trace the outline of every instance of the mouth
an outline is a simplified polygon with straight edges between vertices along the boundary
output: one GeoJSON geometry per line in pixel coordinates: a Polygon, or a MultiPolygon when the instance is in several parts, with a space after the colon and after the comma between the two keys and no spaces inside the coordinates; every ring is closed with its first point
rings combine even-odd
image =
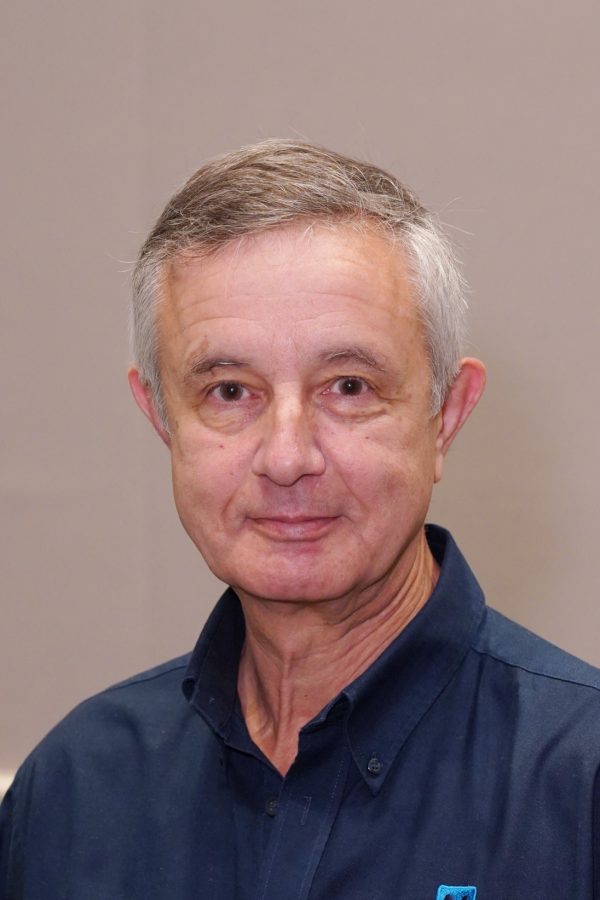
{"type": "Polygon", "coordinates": [[[332,529],[339,516],[291,516],[277,515],[279,516],[259,517],[252,518],[253,526],[263,535],[273,540],[286,541],[316,541],[332,529]]]}

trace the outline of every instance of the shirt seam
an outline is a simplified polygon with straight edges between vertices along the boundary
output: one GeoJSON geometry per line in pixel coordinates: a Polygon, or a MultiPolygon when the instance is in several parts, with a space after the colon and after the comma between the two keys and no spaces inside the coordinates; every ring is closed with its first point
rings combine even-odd
{"type": "MultiPolygon", "coordinates": [[[[122,682],[108,687],[95,696],[99,696],[132,687],[159,679],[174,672],[187,669],[187,661],[162,670],[154,674],[141,675],[135,676],[122,682]]],[[[92,697],[88,699],[94,699],[92,697]]]]}
{"type": "Polygon", "coordinates": [[[594,782],[592,797],[592,873],[593,881],[592,890],[595,900],[600,897],[600,855],[598,851],[600,848],[600,765],[596,771],[594,782]]]}
{"type": "Polygon", "coordinates": [[[576,679],[553,674],[529,667],[519,663],[513,662],[501,656],[495,654],[490,651],[473,646],[473,651],[481,656],[485,656],[510,667],[515,668],[536,676],[584,688],[588,688],[596,693],[600,693],[600,687],[588,682],[582,681],[576,679]]]}

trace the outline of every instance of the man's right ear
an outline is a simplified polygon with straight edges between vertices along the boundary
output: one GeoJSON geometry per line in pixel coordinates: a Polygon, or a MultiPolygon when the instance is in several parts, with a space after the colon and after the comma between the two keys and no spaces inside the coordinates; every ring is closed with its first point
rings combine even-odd
{"type": "Polygon", "coordinates": [[[131,367],[128,371],[128,376],[129,384],[135,400],[137,404],[144,414],[152,424],[156,431],[167,446],[171,447],[171,439],[162,422],[157,410],[155,400],[151,390],[146,383],[142,381],[139,372],[136,367],[131,367]]]}

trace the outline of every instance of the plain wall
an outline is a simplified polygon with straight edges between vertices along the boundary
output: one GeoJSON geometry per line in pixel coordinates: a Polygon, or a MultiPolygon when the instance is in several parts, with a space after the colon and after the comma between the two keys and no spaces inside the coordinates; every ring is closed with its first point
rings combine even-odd
{"type": "Polygon", "coordinates": [[[22,0],[2,7],[3,155],[1,349],[2,382],[1,499],[2,601],[0,671],[0,769],[13,769],[48,728],[81,698],[129,674],[190,649],[220,589],[181,530],[170,495],[168,455],[128,396],[126,314],[131,263],[145,233],[172,191],[206,158],[266,136],[300,136],[376,162],[398,174],[440,213],[464,260],[472,307],[469,351],[489,364],[489,387],[481,406],[449,455],[446,478],[436,492],[431,518],[451,528],[487,592],[490,604],[582,657],[599,664],[595,522],[600,496],[597,467],[600,425],[596,395],[599,382],[598,99],[600,8],[595,0],[505,0],[402,3],[398,0],[218,3],[109,0],[103,3],[22,0]]]}

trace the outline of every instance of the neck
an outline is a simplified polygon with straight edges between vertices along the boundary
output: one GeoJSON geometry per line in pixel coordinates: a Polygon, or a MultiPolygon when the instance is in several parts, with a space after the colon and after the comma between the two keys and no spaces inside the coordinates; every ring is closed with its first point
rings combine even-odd
{"type": "Polygon", "coordinates": [[[240,663],[238,689],[243,712],[251,738],[282,774],[286,773],[296,756],[299,730],[347,685],[364,672],[416,615],[428,599],[437,580],[438,570],[422,531],[402,574],[395,573],[380,583],[349,597],[317,603],[288,603],[251,597],[239,591],[246,623],[246,638],[240,663]]]}

